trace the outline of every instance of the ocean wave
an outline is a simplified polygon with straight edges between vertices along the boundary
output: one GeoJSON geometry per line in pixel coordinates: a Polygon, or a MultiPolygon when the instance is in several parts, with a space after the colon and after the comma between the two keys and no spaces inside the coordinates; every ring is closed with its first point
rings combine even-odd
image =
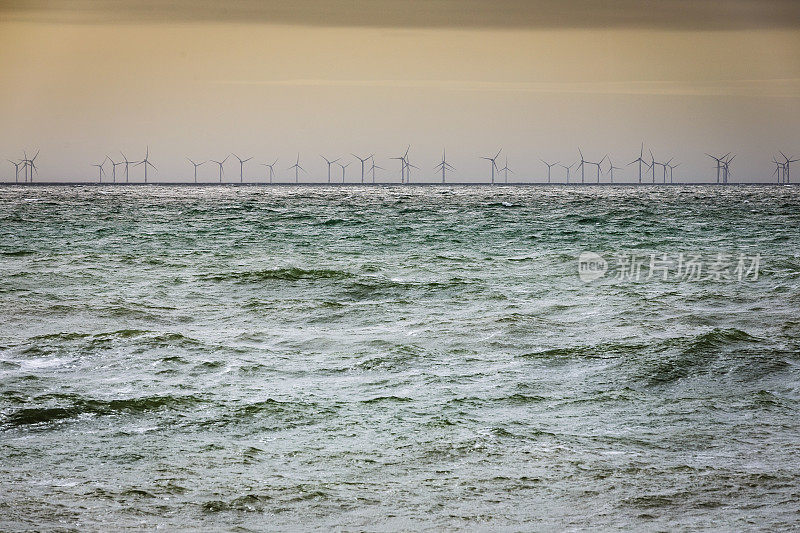
{"type": "Polygon", "coordinates": [[[695,376],[709,370],[713,362],[728,353],[743,349],[747,350],[759,345],[761,340],[741,330],[733,328],[729,329],[716,328],[689,338],[668,339],[651,349],[655,358],[643,362],[644,378],[649,385],[660,385],[669,384],[684,378],[695,376]]]}
{"type": "Polygon", "coordinates": [[[193,395],[180,396],[164,395],[105,400],[86,398],[76,395],[52,394],[29,399],[29,403],[44,404],[55,401],[56,405],[41,407],[26,407],[10,411],[0,415],[0,428],[8,429],[37,424],[45,424],[73,418],[83,415],[94,415],[98,416],[122,413],[139,413],[164,409],[170,409],[191,407],[203,403],[202,399],[193,395]]]}
{"type": "Polygon", "coordinates": [[[210,281],[258,282],[259,281],[269,281],[273,280],[282,281],[312,280],[333,279],[343,279],[352,277],[354,275],[344,271],[328,269],[304,269],[296,267],[282,268],[257,270],[234,272],[226,272],[201,275],[199,279],[210,281]]]}

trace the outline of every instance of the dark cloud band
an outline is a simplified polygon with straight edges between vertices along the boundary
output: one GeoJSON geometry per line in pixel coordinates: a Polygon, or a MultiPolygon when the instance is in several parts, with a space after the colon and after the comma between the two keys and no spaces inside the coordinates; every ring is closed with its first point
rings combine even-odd
{"type": "Polygon", "coordinates": [[[234,22],[288,24],[322,26],[464,28],[638,28],[692,30],[722,30],[768,28],[800,28],[800,3],[796,0],[326,0],[233,0],[229,1],[149,0],[0,0],[0,19],[82,23],[234,22]]]}

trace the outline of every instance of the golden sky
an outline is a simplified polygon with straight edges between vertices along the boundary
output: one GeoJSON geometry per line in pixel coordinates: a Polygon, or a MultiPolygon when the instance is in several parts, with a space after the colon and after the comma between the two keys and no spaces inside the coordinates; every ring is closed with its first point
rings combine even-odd
{"type": "MultiPolygon", "coordinates": [[[[588,159],[597,160],[609,152],[616,162],[629,162],[643,140],[659,158],[681,160],[681,178],[710,179],[715,171],[702,152],[739,152],[733,176],[745,180],[767,179],[772,171],[771,155],[779,149],[800,151],[800,29],[797,2],[733,0],[719,17],[710,12],[720,2],[605,2],[584,2],[450,1],[298,2],[287,8],[280,2],[174,3],[89,2],[0,2],[0,156],[17,159],[23,151],[41,148],[41,180],[89,178],[97,174],[89,164],[123,152],[136,159],[148,144],[161,181],[187,179],[193,169],[184,159],[218,159],[231,152],[256,157],[246,168],[246,178],[261,176],[264,169],[253,163],[279,158],[278,178],[289,179],[288,168],[299,151],[312,180],[324,177],[326,167],[319,155],[340,156],[375,152],[385,180],[399,177],[393,157],[411,144],[412,161],[422,168],[417,178],[436,179],[432,168],[444,147],[457,170],[452,180],[485,180],[489,166],[478,157],[503,149],[516,178],[542,179],[546,172],[538,158],[573,161],[580,144],[588,159]]],[[[205,165],[200,177],[213,180],[217,170],[205,165]]],[[[238,164],[226,167],[227,178],[238,177],[238,164]]],[[[0,178],[13,177],[13,167],[4,165],[0,178]]],[[[351,180],[360,172],[353,164],[347,171],[351,180]]],[[[633,179],[632,167],[617,178],[633,179]]]]}

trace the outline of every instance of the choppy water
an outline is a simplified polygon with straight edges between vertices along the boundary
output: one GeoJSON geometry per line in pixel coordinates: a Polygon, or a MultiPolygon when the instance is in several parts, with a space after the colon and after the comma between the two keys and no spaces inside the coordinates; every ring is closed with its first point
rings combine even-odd
{"type": "Polygon", "coordinates": [[[295,529],[395,530],[400,529],[538,530],[625,529],[790,529],[800,524],[800,190],[783,188],[312,188],[5,188],[0,196],[0,529],[295,529]],[[579,280],[576,257],[581,251],[762,254],[760,277],[742,282],[579,280]]]}

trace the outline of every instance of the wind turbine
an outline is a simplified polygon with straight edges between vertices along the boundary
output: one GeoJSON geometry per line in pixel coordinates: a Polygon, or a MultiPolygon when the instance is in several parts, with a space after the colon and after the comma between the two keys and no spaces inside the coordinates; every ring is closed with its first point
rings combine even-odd
{"type": "Polygon", "coordinates": [[[372,184],[375,184],[375,170],[379,169],[381,170],[385,170],[384,168],[379,166],[375,165],[374,156],[372,159],[372,164],[370,170],[370,171],[372,175],[372,184]]]}
{"type": "Polygon", "coordinates": [[[413,168],[419,170],[419,167],[413,164],[412,164],[407,160],[405,161],[406,169],[406,183],[408,184],[410,183],[411,169],[413,168]]]}
{"type": "Polygon", "coordinates": [[[344,185],[345,181],[345,172],[346,168],[353,162],[350,162],[345,165],[344,165],[341,163],[336,163],[341,167],[342,171],[342,182],[344,185]]]}
{"type": "Polygon", "coordinates": [[[446,161],[446,150],[443,149],[443,153],[442,160],[433,170],[437,171],[441,170],[442,178],[442,183],[446,183],[446,171],[455,171],[455,168],[446,161]]]}
{"type": "Polygon", "coordinates": [[[125,168],[126,182],[127,184],[129,181],[129,164],[134,163],[133,161],[129,161],[125,155],[125,154],[120,151],[120,153],[123,157],[123,163],[125,164],[125,168]]]}
{"type": "Polygon", "coordinates": [[[38,175],[38,169],[35,164],[35,161],[39,154],[40,150],[37,150],[36,154],[32,158],[27,161],[30,167],[30,182],[34,181],[33,180],[34,173],[35,171],[38,175]]]}
{"type": "Polygon", "coordinates": [[[240,158],[237,154],[231,154],[233,155],[239,160],[240,164],[240,183],[243,183],[243,164],[248,161],[252,159],[252,157],[245,159],[240,158]]]}
{"type": "Polygon", "coordinates": [[[655,162],[654,155],[651,149],[649,152],[651,156],[651,161],[650,165],[652,177],[652,183],[655,184],[655,166],[657,165],[661,165],[662,163],[655,162]]]}
{"type": "Polygon", "coordinates": [[[263,163],[260,165],[264,166],[269,169],[269,182],[271,185],[273,181],[274,171],[274,166],[277,162],[277,157],[276,160],[271,164],[267,163],[263,163]]]}
{"type": "Polygon", "coordinates": [[[791,159],[785,155],[782,151],[778,152],[784,157],[785,161],[784,165],[785,179],[785,183],[790,183],[790,165],[791,163],[799,161],[800,159],[791,159]]]}
{"type": "Polygon", "coordinates": [[[496,160],[499,156],[502,150],[502,147],[494,157],[483,157],[481,158],[490,161],[491,165],[491,184],[493,185],[495,182],[495,171],[498,167],[496,164],[496,160]]]}
{"type": "Polygon", "coordinates": [[[27,154],[24,150],[24,157],[22,161],[25,174],[25,180],[27,183],[29,174],[29,168],[30,170],[30,182],[34,181],[33,180],[34,170],[38,173],[38,169],[35,164],[35,159],[39,156],[39,151],[38,149],[33,158],[28,158],[27,154]]]}
{"type": "Polygon", "coordinates": [[[774,156],[772,161],[776,164],[776,168],[771,176],[775,176],[777,173],[778,180],[778,184],[782,184],[784,180],[785,164],[778,161],[774,156]]]}
{"type": "Polygon", "coordinates": [[[223,175],[223,166],[229,157],[229,155],[225,155],[227,156],[221,161],[211,160],[211,162],[213,162],[219,165],[219,183],[222,183],[223,175]]]}
{"type": "Polygon", "coordinates": [[[640,156],[636,159],[631,162],[626,166],[636,163],[638,163],[638,169],[639,173],[638,176],[640,185],[642,182],[642,164],[648,165],[647,163],[643,158],[643,142],[640,151],[640,156]]]}
{"type": "Polygon", "coordinates": [[[146,154],[145,158],[141,161],[135,164],[134,166],[140,165],[140,164],[144,165],[144,182],[147,183],[147,169],[148,165],[157,170],[155,166],[151,163],[149,161],[149,145],[146,150],[146,154]]]}
{"type": "Polygon", "coordinates": [[[720,175],[722,168],[722,162],[730,153],[727,154],[721,157],[717,157],[707,153],[705,155],[715,160],[716,162],[716,183],[719,184],[720,182],[720,175]]]}
{"type": "Polygon", "coordinates": [[[584,159],[580,146],[578,149],[579,151],[580,159],[579,166],[581,170],[581,183],[583,184],[585,181],[585,164],[589,162],[584,159]]]}
{"type": "Polygon", "coordinates": [[[664,163],[662,163],[663,167],[663,183],[666,184],[667,180],[667,169],[670,165],[671,161],[675,158],[673,157],[668,160],[664,163]]]}
{"type": "Polygon", "coordinates": [[[584,161],[584,163],[597,166],[596,167],[597,173],[597,183],[600,183],[600,179],[601,167],[602,159],[598,162],[584,161]]]}
{"type": "Polygon", "coordinates": [[[670,183],[674,183],[673,174],[674,169],[680,166],[680,163],[673,165],[672,165],[668,163],[670,180],[670,183]]]}
{"type": "Polygon", "coordinates": [[[512,172],[513,174],[513,170],[510,169],[507,164],[508,160],[506,155],[505,161],[505,165],[502,169],[498,169],[499,171],[504,172],[504,183],[507,184],[508,182],[508,172],[512,172]]]}
{"type": "Polygon", "coordinates": [[[112,182],[116,184],[116,166],[124,164],[121,162],[116,162],[107,155],[106,157],[112,164],[112,182]]]}
{"type": "MultiPolygon", "coordinates": [[[[614,166],[612,161],[609,155],[607,154],[604,158],[604,159],[608,159],[609,164],[610,182],[610,183],[614,183],[614,170],[620,170],[623,168],[614,166]]],[[[602,159],[601,162],[602,164],[602,159]]]]}
{"type": "Polygon", "coordinates": [[[401,164],[401,183],[405,183],[406,179],[406,174],[407,158],[408,152],[410,149],[410,144],[404,154],[404,155],[397,157],[391,157],[390,159],[400,160],[401,164]]]}
{"type": "Polygon", "coordinates": [[[547,173],[548,171],[547,179],[547,183],[551,183],[551,168],[554,166],[559,164],[559,162],[549,163],[546,161],[542,159],[539,160],[547,166],[547,173]]]}
{"type": "Polygon", "coordinates": [[[104,158],[100,164],[92,164],[92,166],[98,167],[99,171],[99,182],[102,183],[102,178],[105,173],[104,169],[104,165],[107,159],[107,158],[108,157],[104,158]]]}
{"type": "MultiPolygon", "coordinates": [[[[27,152],[23,150],[23,158],[21,161],[23,165],[24,178],[24,182],[27,183],[28,181],[29,169],[28,171],[30,160],[28,159],[27,152]]],[[[31,173],[32,175],[32,170],[31,173]]]]}
{"type": "Polygon", "coordinates": [[[332,164],[337,162],[341,158],[338,158],[333,160],[329,160],[324,156],[320,156],[326,161],[327,165],[327,181],[330,185],[331,181],[331,166],[332,164]]]}
{"type": "Polygon", "coordinates": [[[302,170],[302,171],[307,173],[305,169],[303,169],[303,167],[299,165],[299,152],[297,156],[296,163],[292,166],[288,168],[290,169],[294,169],[295,171],[296,180],[295,183],[299,183],[299,171],[302,170]]]}
{"type": "Polygon", "coordinates": [[[410,160],[408,154],[410,149],[410,145],[408,145],[407,149],[404,154],[403,159],[403,164],[405,167],[405,183],[410,184],[411,168],[418,169],[420,168],[410,163],[410,160]]]}
{"type": "Polygon", "coordinates": [[[10,163],[15,167],[15,183],[18,183],[19,167],[22,163],[22,161],[18,162],[10,161],[12,160],[6,160],[10,163]]]}
{"type": "Polygon", "coordinates": [[[375,155],[373,154],[370,155],[365,158],[361,158],[361,157],[355,154],[350,154],[352,155],[358,159],[361,163],[361,183],[363,184],[365,180],[365,165],[366,161],[367,161],[375,155]]]}
{"type": "Polygon", "coordinates": [[[723,172],[723,183],[728,184],[730,174],[730,170],[729,166],[731,162],[735,159],[736,155],[735,154],[729,158],[722,162],[723,172]]]}
{"type": "Polygon", "coordinates": [[[197,183],[197,169],[200,165],[201,166],[207,162],[208,161],[205,161],[198,163],[195,162],[189,158],[186,159],[194,166],[194,183],[197,183]]]}
{"type": "Polygon", "coordinates": [[[575,164],[575,162],[574,162],[568,166],[566,165],[560,164],[560,166],[564,168],[566,172],[566,184],[569,184],[570,174],[571,169],[575,164]]]}

